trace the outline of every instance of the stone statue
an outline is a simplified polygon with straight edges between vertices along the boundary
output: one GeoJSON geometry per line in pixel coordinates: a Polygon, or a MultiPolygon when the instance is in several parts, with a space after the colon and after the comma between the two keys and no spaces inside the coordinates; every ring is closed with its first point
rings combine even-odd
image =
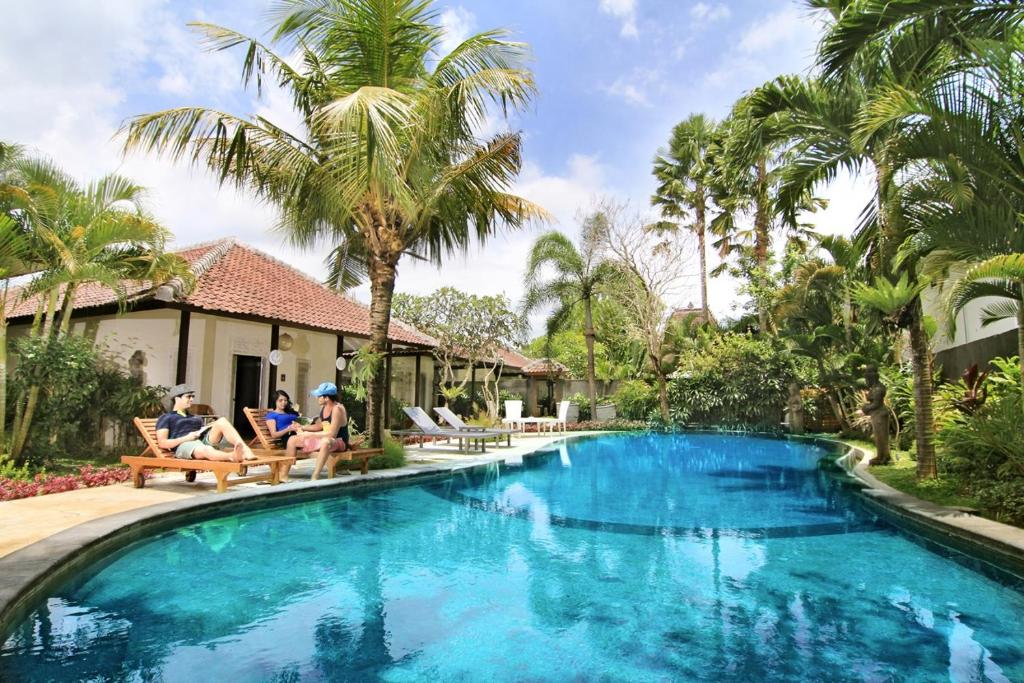
{"type": "Polygon", "coordinates": [[[805,430],[804,419],[804,409],[799,384],[795,382],[791,382],[788,387],[787,411],[789,428],[791,433],[796,434],[803,434],[805,430]]]}
{"type": "Polygon", "coordinates": [[[889,412],[884,400],[887,392],[886,388],[880,381],[878,371],[874,366],[867,366],[865,370],[865,378],[867,386],[867,402],[862,406],[861,411],[864,415],[870,417],[872,430],[877,456],[871,461],[871,465],[886,465],[891,463],[891,457],[889,443],[889,412]]]}
{"type": "Polygon", "coordinates": [[[136,350],[128,360],[128,368],[129,376],[142,386],[146,386],[146,374],[144,369],[147,364],[147,360],[145,352],[141,350],[136,350]]]}

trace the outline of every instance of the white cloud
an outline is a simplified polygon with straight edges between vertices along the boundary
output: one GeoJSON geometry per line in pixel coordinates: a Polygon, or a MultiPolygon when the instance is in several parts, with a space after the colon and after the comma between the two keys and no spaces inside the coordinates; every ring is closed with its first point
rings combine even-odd
{"type": "Polygon", "coordinates": [[[809,42],[813,45],[817,40],[819,29],[817,22],[794,6],[788,6],[783,9],[760,19],[747,28],[741,38],[738,47],[740,51],[749,54],[759,53],[796,42],[801,44],[809,42]]]}
{"type": "Polygon", "coordinates": [[[476,27],[476,20],[474,14],[460,6],[455,7],[449,7],[442,11],[439,19],[444,32],[440,47],[442,54],[446,54],[463,42],[472,34],[476,27]]]}
{"type": "Polygon", "coordinates": [[[634,38],[638,38],[639,34],[636,19],[636,0],[600,0],[599,8],[602,13],[610,15],[619,19],[622,21],[620,33],[623,37],[634,38]]]}
{"type": "Polygon", "coordinates": [[[651,99],[651,90],[659,92],[665,88],[661,72],[655,69],[634,68],[628,76],[621,76],[610,84],[602,85],[601,90],[610,95],[624,100],[629,104],[636,106],[647,107],[653,106],[651,99]]]}
{"type": "Polygon", "coordinates": [[[729,7],[721,3],[709,4],[703,2],[699,2],[690,9],[690,15],[696,22],[708,24],[721,20],[729,18],[731,14],[729,7]]]}

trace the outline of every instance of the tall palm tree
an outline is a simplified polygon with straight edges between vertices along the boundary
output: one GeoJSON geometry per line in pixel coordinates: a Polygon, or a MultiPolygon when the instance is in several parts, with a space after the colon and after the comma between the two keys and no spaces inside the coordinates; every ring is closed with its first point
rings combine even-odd
{"type": "MultiPolygon", "coordinates": [[[[280,227],[296,245],[308,247],[326,240],[331,244],[331,283],[347,287],[368,274],[371,289],[369,358],[385,354],[397,266],[404,254],[415,254],[439,264],[445,255],[465,249],[474,236],[482,241],[503,225],[513,229],[544,215],[542,209],[508,192],[521,166],[521,135],[507,131],[481,141],[476,132],[492,104],[505,111],[525,107],[536,90],[531,73],[522,66],[528,48],[523,44],[509,41],[501,29],[470,36],[446,55],[438,54],[443,35],[436,13],[425,0],[282,0],[274,8],[272,42],[299,59],[297,69],[263,43],[226,28],[197,24],[212,49],[246,48],[242,81],[259,89],[269,76],[291,94],[302,121],[302,130],[289,132],[258,116],[245,118],[201,107],[174,109],[136,117],[126,125],[126,149],[156,150],[212,169],[222,182],[245,188],[280,208],[280,227]]],[[[368,389],[368,420],[372,444],[380,445],[384,376],[376,371],[368,389]]]]}
{"type": "MultiPolygon", "coordinates": [[[[769,334],[774,330],[770,317],[771,291],[774,287],[770,264],[774,239],[777,233],[784,231],[791,245],[804,250],[813,235],[810,226],[800,222],[797,215],[803,211],[813,211],[823,206],[825,202],[813,196],[808,188],[790,197],[782,195],[780,184],[784,149],[781,136],[775,126],[771,116],[754,117],[749,95],[735,103],[729,117],[721,124],[721,142],[713,152],[715,180],[713,184],[716,202],[722,211],[712,223],[712,230],[719,238],[715,243],[721,256],[737,255],[745,275],[757,310],[759,329],[769,334]],[[751,214],[752,220],[750,228],[741,227],[740,218],[751,214]],[[786,204],[787,199],[796,205],[786,204]]],[[[716,274],[727,266],[723,261],[716,274]]]]}
{"type": "Polygon", "coordinates": [[[556,308],[547,320],[547,331],[549,336],[562,329],[577,307],[582,307],[587,356],[588,397],[591,405],[591,416],[596,415],[595,355],[594,351],[595,337],[593,303],[599,288],[613,277],[615,270],[603,256],[603,248],[608,230],[608,216],[599,210],[583,218],[578,245],[558,231],[550,231],[540,236],[533,245],[528,259],[525,280],[526,289],[521,306],[524,315],[542,306],[554,304],[556,308]],[[549,267],[553,268],[554,274],[551,279],[542,280],[542,272],[549,267]]]}
{"type": "Polygon", "coordinates": [[[697,236],[700,266],[701,304],[704,320],[710,321],[707,292],[706,234],[708,222],[708,213],[713,207],[712,185],[714,178],[713,160],[711,149],[719,134],[718,123],[702,114],[694,114],[675,126],[667,149],[659,151],[654,161],[654,174],[659,184],[651,200],[652,205],[660,207],[662,215],[668,221],[686,221],[693,213],[693,222],[685,226],[697,236]]]}

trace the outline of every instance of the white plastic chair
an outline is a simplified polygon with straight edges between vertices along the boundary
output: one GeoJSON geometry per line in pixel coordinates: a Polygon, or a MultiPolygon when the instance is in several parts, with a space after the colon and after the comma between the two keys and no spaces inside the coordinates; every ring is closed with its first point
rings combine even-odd
{"type": "Polygon", "coordinates": [[[512,428],[525,429],[522,413],[523,403],[521,400],[505,400],[505,417],[503,420],[503,425],[511,425],[512,428]]]}
{"type": "Polygon", "coordinates": [[[564,433],[567,429],[567,420],[568,412],[571,402],[567,400],[559,401],[558,415],[552,428],[559,428],[564,433]]]}

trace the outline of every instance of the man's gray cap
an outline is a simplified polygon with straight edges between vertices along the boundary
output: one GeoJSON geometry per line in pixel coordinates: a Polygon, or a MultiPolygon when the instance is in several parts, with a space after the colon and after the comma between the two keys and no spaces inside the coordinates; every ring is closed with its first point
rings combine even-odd
{"type": "Polygon", "coordinates": [[[190,384],[182,383],[171,388],[169,392],[169,397],[173,399],[188,393],[195,393],[195,389],[190,384]]]}

